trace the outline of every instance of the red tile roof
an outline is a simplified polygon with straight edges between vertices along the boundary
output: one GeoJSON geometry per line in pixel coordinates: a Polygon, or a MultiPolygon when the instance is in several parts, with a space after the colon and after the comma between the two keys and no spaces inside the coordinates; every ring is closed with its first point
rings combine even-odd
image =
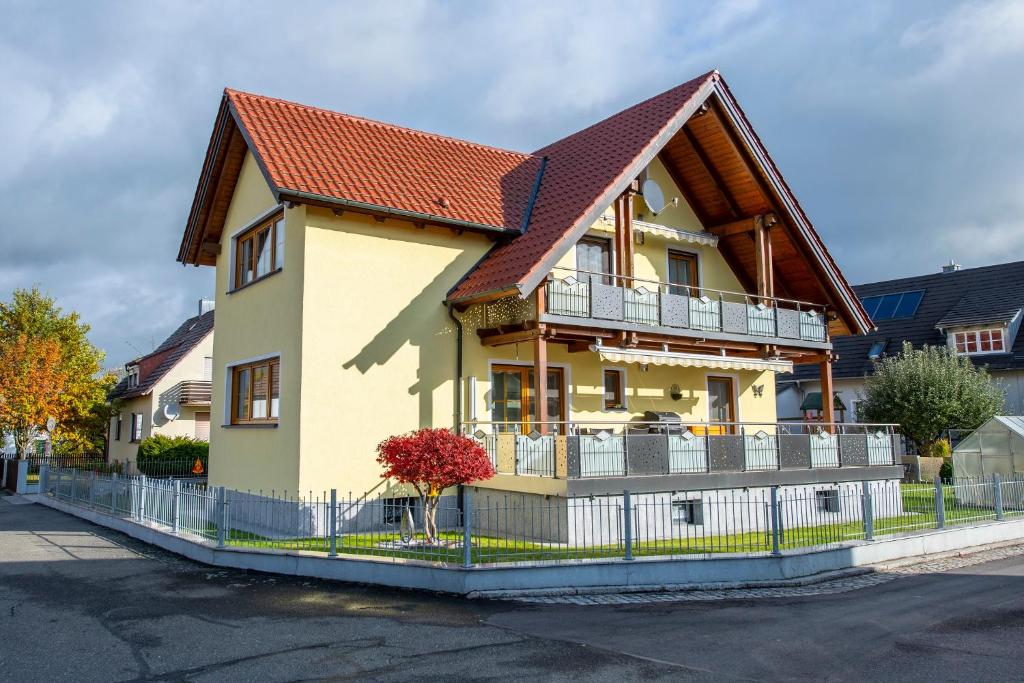
{"type": "Polygon", "coordinates": [[[639,170],[630,168],[653,146],[704,86],[718,77],[717,72],[710,72],[627,109],[539,150],[534,154],[548,158],[527,232],[520,237],[493,251],[449,295],[450,299],[457,300],[521,284],[531,274],[542,269],[546,259],[556,256],[560,242],[574,239],[573,231],[586,228],[613,200],[607,196],[618,184],[630,182],[639,170]]]}
{"type": "Polygon", "coordinates": [[[276,195],[300,193],[417,214],[493,228],[519,231],[542,162],[538,156],[500,149],[271,98],[228,89],[224,92],[276,195]]]}

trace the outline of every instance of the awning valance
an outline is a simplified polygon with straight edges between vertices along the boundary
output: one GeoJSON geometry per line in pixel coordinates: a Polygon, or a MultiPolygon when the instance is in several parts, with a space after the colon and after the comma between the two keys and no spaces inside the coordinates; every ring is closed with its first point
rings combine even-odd
{"type": "Polygon", "coordinates": [[[788,373],[793,371],[793,365],[791,361],[769,359],[762,359],[648,350],[629,349],[591,345],[590,349],[598,353],[602,360],[613,362],[623,362],[684,367],[698,367],[727,370],[750,370],[763,371],[768,370],[780,373],[788,373]]]}
{"type": "MultiPolygon", "coordinates": [[[[717,247],[718,239],[717,235],[702,231],[691,231],[642,221],[635,220],[631,223],[635,230],[673,240],[706,246],[717,247]]],[[[614,224],[614,217],[601,216],[605,223],[614,224]]]]}

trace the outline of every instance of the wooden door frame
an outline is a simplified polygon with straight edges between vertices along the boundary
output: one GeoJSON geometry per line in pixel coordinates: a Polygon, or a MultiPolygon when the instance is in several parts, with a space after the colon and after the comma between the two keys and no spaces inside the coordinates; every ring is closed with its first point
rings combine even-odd
{"type": "Polygon", "coordinates": [[[698,294],[702,289],[702,279],[701,256],[699,252],[671,247],[666,247],[666,281],[669,285],[684,286],[671,282],[671,266],[673,254],[692,258],[692,271],[694,282],[691,283],[690,287],[697,290],[698,294]]]}

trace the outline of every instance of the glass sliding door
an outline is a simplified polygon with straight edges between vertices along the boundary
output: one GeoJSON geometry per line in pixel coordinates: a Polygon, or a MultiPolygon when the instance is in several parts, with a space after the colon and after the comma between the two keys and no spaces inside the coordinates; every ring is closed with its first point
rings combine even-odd
{"type": "MultiPolygon", "coordinates": [[[[492,369],[491,384],[491,421],[501,424],[495,426],[500,431],[511,431],[525,434],[532,430],[537,419],[535,380],[533,366],[494,365],[492,369]]],[[[560,422],[565,420],[564,383],[563,368],[549,368],[547,375],[547,422],[560,422]]]]}

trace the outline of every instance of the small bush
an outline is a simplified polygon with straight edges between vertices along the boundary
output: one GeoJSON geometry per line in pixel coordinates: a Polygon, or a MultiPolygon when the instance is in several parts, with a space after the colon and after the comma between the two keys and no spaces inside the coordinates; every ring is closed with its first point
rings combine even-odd
{"type": "Polygon", "coordinates": [[[942,481],[947,482],[952,481],[954,476],[954,472],[951,458],[944,458],[944,459],[939,471],[939,476],[942,481]]]}
{"type": "Polygon", "coordinates": [[[166,474],[168,463],[180,463],[184,469],[183,474],[187,472],[193,462],[198,458],[202,462],[204,471],[208,466],[208,456],[209,446],[207,442],[183,436],[170,437],[162,435],[153,435],[143,440],[139,445],[136,463],[138,470],[145,474],[166,474]]]}
{"type": "Polygon", "coordinates": [[[930,446],[928,454],[929,456],[947,459],[951,456],[951,449],[950,442],[945,439],[940,439],[933,442],[930,446]]]}

